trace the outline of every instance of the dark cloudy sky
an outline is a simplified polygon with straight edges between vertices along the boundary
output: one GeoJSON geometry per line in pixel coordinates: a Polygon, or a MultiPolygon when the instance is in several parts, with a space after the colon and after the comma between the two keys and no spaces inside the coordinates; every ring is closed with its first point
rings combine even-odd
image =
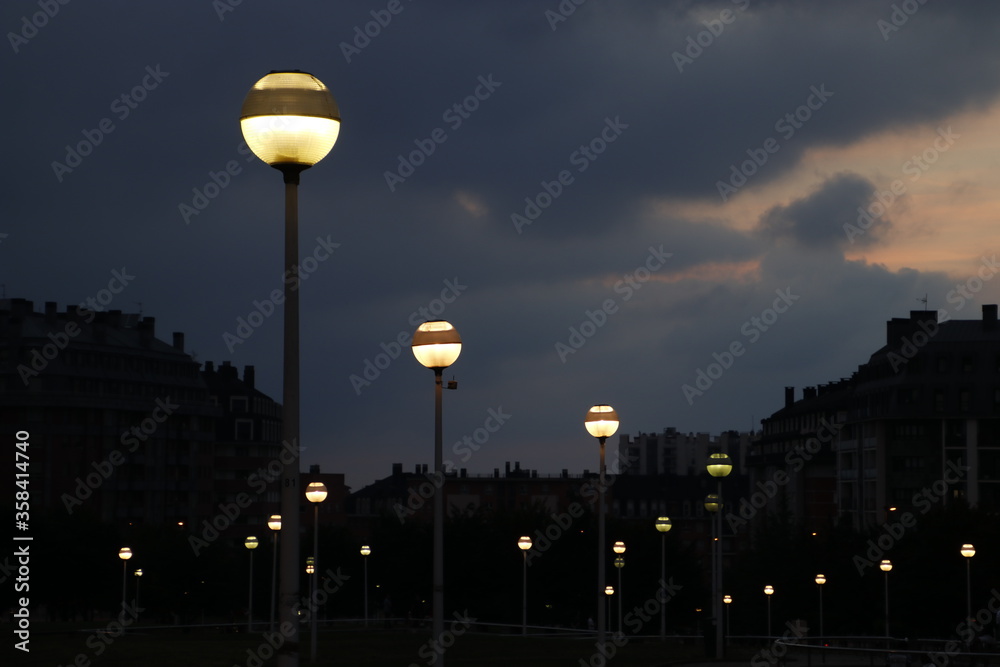
{"type": "Polygon", "coordinates": [[[626,432],[747,430],[781,406],[783,390],[848,377],[884,340],[885,320],[921,307],[918,297],[958,318],[979,318],[979,305],[1000,300],[1000,281],[971,282],[971,299],[950,298],[995,254],[1000,176],[1000,5],[989,1],[839,0],[585,2],[567,17],[552,2],[320,2],[50,3],[15,0],[2,4],[6,187],[0,203],[0,278],[8,296],[73,305],[98,294],[123,267],[136,278],[107,306],[155,316],[160,339],[183,330],[189,351],[201,360],[255,365],[260,388],[280,399],[281,317],[270,316],[240,345],[224,338],[282,283],[282,187],[280,174],[245,153],[237,117],[249,86],[273,68],[311,71],[331,89],[344,116],[340,139],[326,160],[302,175],[301,256],[317,258],[302,285],[303,463],[344,472],[355,489],[389,472],[391,463],[432,462],[432,375],[404,348],[397,359],[377,356],[410,333],[428,307],[458,327],[466,346],[452,370],[460,389],[445,395],[445,456],[471,472],[489,472],[510,460],[546,473],[597,467],[597,448],[582,426],[592,403],[612,403],[626,432]],[[476,452],[451,445],[486,425],[491,410],[509,415],[476,452]],[[701,395],[683,391],[727,351],[739,352],[701,395]],[[410,173],[399,161],[440,138],[410,173]],[[385,367],[362,386],[367,362],[385,367]]]}

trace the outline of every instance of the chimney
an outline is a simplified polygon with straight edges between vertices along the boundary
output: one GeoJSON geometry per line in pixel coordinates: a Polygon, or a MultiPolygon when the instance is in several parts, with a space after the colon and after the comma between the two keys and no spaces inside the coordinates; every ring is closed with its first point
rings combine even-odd
{"type": "Polygon", "coordinates": [[[511,472],[510,462],[508,461],[506,462],[505,463],[505,477],[509,477],[511,472]]]}
{"type": "Polygon", "coordinates": [[[173,332],[173,347],[179,351],[183,352],[184,348],[184,332],[173,332]]]}
{"type": "Polygon", "coordinates": [[[255,367],[252,365],[246,365],[244,368],[244,376],[243,380],[245,384],[251,388],[255,388],[255,367]]]}
{"type": "Polygon", "coordinates": [[[311,464],[310,466],[309,473],[312,474],[316,474],[316,475],[320,474],[320,464],[311,464]]]}
{"type": "Polygon", "coordinates": [[[805,387],[803,391],[803,398],[807,400],[815,399],[817,395],[817,389],[814,385],[809,387],[805,387]]]}
{"type": "Polygon", "coordinates": [[[983,329],[990,332],[996,328],[998,317],[998,308],[997,304],[982,304],[983,329]]]}
{"type": "Polygon", "coordinates": [[[785,389],[785,408],[791,407],[795,400],[794,396],[795,392],[794,387],[786,386],[785,389]]]}
{"type": "Polygon", "coordinates": [[[214,362],[210,361],[206,361],[204,367],[204,371],[207,373],[214,373],[214,362]]]}
{"type": "Polygon", "coordinates": [[[395,476],[402,474],[403,463],[392,463],[392,475],[395,476]]]}
{"type": "Polygon", "coordinates": [[[55,322],[58,310],[58,304],[55,302],[48,301],[44,303],[44,308],[45,318],[46,322],[50,324],[55,322]]]}
{"type": "MultiPolygon", "coordinates": [[[[148,346],[153,338],[155,337],[155,317],[143,317],[138,323],[140,342],[143,346],[148,346]]],[[[104,313],[98,313],[98,316],[102,315],[104,313]]]]}

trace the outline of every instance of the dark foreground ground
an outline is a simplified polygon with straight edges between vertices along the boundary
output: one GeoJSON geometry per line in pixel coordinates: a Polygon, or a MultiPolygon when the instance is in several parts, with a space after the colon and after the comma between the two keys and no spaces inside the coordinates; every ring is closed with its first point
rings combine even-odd
{"type": "MultiPolygon", "coordinates": [[[[114,638],[82,629],[32,627],[29,653],[11,649],[16,640],[9,624],[5,629],[2,655],[12,656],[12,660],[0,659],[0,664],[30,667],[243,667],[269,667],[277,663],[264,634],[202,629],[191,631],[130,629],[125,635],[114,638]]],[[[448,666],[476,667],[515,663],[521,667],[582,666],[602,667],[606,662],[594,651],[594,637],[523,637],[518,634],[483,633],[470,630],[455,638],[444,654],[448,666]]],[[[302,666],[401,667],[429,665],[434,655],[427,631],[403,629],[359,629],[322,632],[318,636],[316,664],[310,661],[310,640],[308,632],[302,634],[301,662],[302,666]]],[[[704,660],[701,643],[670,640],[662,642],[657,638],[629,638],[609,663],[621,667],[648,667],[704,660]]]]}

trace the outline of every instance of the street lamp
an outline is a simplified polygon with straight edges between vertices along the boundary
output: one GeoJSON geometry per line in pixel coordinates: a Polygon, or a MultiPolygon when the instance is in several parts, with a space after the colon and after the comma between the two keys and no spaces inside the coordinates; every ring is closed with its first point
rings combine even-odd
{"type": "MultiPolygon", "coordinates": [[[[319,162],[330,152],[339,135],[341,120],[337,104],[327,87],[313,75],[297,71],[272,71],[255,83],[244,99],[240,115],[241,131],[250,150],[264,162],[282,172],[285,189],[284,276],[294,276],[298,270],[298,186],[301,172],[319,162]]],[[[299,434],[299,292],[297,285],[284,293],[283,355],[282,439],[291,455],[282,459],[280,507],[292,539],[283,540],[281,554],[280,618],[283,626],[290,628],[290,634],[276,651],[280,667],[293,667],[299,664],[299,634],[296,607],[300,601],[298,564],[299,556],[299,434]]]]}
{"type": "Polygon", "coordinates": [[[615,592],[614,586],[608,585],[604,589],[605,594],[607,602],[607,614],[604,618],[610,619],[611,611],[611,598],[615,592]]]}
{"type": "MultiPolygon", "coordinates": [[[[305,494],[306,498],[314,506],[314,543],[313,558],[314,568],[318,566],[318,516],[319,506],[328,496],[327,487],[321,482],[309,482],[305,494]]],[[[311,577],[310,603],[309,607],[311,611],[310,620],[311,642],[311,661],[315,663],[317,652],[317,611],[316,607],[317,591],[317,577],[311,577]]]]}
{"type": "Polygon", "coordinates": [[[136,599],[135,603],[136,619],[136,623],[138,623],[139,617],[140,608],[139,604],[140,586],[141,577],[143,576],[143,571],[141,568],[137,568],[133,573],[136,578],[136,599]]]}
{"type": "MultiPolygon", "coordinates": [[[[716,514],[716,530],[717,540],[714,559],[715,567],[713,575],[713,614],[717,622],[716,631],[716,649],[715,654],[718,660],[723,657],[723,628],[721,620],[722,603],[720,597],[723,585],[722,514],[719,510],[716,514]]],[[[717,480],[717,494],[721,511],[722,495],[722,480],[731,473],[733,467],[731,459],[726,453],[718,452],[709,455],[706,467],[709,474],[717,480]]]]}
{"type": "Polygon", "coordinates": [[[363,557],[364,569],[364,577],[363,581],[364,585],[364,624],[366,628],[368,625],[368,598],[367,575],[367,558],[371,553],[371,548],[367,545],[363,545],[360,549],[360,553],[363,557]]]}
{"type": "Polygon", "coordinates": [[[277,572],[279,532],[282,525],[282,515],[274,514],[269,517],[267,524],[268,528],[273,531],[273,547],[272,570],[271,602],[270,607],[270,632],[274,632],[275,627],[276,593],[277,572]]]}
{"type": "MultiPolygon", "coordinates": [[[[434,516],[433,539],[433,597],[432,640],[440,642],[444,631],[443,624],[444,591],[443,574],[444,485],[444,478],[442,447],[442,371],[456,361],[461,352],[462,344],[460,335],[450,323],[440,320],[433,320],[419,325],[412,338],[411,349],[418,362],[435,372],[435,416],[434,461],[435,490],[433,508],[434,516]]],[[[443,653],[435,652],[434,664],[442,667],[444,663],[443,653]]]]}
{"type": "Polygon", "coordinates": [[[532,548],[532,539],[528,536],[521,536],[517,542],[518,548],[522,551],[523,559],[522,599],[522,635],[526,635],[527,605],[527,591],[526,582],[527,572],[526,567],[528,551],[532,548]]]}
{"type": "Polygon", "coordinates": [[[730,606],[733,600],[731,595],[724,595],[722,600],[725,605],[726,617],[726,629],[727,635],[731,633],[730,614],[729,612],[730,606]]]}
{"type": "Polygon", "coordinates": [[[126,587],[127,561],[134,555],[129,547],[124,547],[120,549],[119,554],[118,554],[123,563],[123,570],[122,603],[122,608],[123,620],[126,607],[126,587]]]}
{"type": "Polygon", "coordinates": [[[767,637],[770,638],[771,636],[771,597],[774,592],[773,586],[767,584],[764,588],[764,592],[766,596],[767,600],[767,637]]]}
{"type": "Polygon", "coordinates": [[[622,578],[622,572],[624,565],[624,558],[620,555],[615,558],[613,563],[618,572],[619,609],[618,620],[618,629],[619,635],[623,635],[622,614],[623,593],[622,578]]]}
{"type": "Polygon", "coordinates": [[[827,580],[824,574],[817,574],[815,578],[815,583],[817,584],[819,593],[819,620],[820,632],[819,632],[821,643],[824,636],[823,618],[823,593],[822,595],[823,586],[827,580]]]}
{"type": "Polygon", "coordinates": [[[971,559],[976,553],[973,545],[967,543],[962,545],[960,552],[962,556],[966,558],[967,572],[967,606],[968,612],[967,619],[972,620],[971,587],[971,559]]]}
{"type": "Polygon", "coordinates": [[[244,544],[245,548],[250,552],[250,569],[248,589],[248,620],[247,629],[248,633],[252,632],[253,598],[253,552],[259,545],[258,537],[250,536],[245,539],[244,544]]]}
{"type": "Polygon", "coordinates": [[[890,635],[889,610],[889,599],[888,574],[892,569],[892,564],[890,560],[885,559],[880,562],[880,568],[885,574],[885,618],[886,634],[887,642],[890,635]]]}
{"type": "Polygon", "coordinates": [[[619,424],[619,418],[616,412],[611,406],[604,404],[598,404],[589,409],[585,418],[585,427],[589,434],[599,440],[599,450],[598,527],[598,605],[597,646],[598,650],[603,652],[605,648],[605,626],[604,607],[600,599],[600,591],[605,590],[605,554],[604,550],[605,534],[605,475],[606,471],[605,460],[605,440],[617,431],[619,424]]]}
{"type": "MultiPolygon", "coordinates": [[[[662,516],[657,518],[655,524],[655,529],[661,533],[661,568],[660,587],[663,597],[666,597],[665,593],[666,587],[665,562],[665,543],[666,533],[670,531],[672,527],[672,523],[669,517],[662,516]]],[[[661,615],[660,632],[661,640],[665,639],[666,600],[661,600],[661,615]]]]}
{"type": "Polygon", "coordinates": [[[309,556],[311,557],[307,557],[305,571],[307,575],[314,575],[316,570],[315,567],[315,561],[314,557],[309,556]]]}

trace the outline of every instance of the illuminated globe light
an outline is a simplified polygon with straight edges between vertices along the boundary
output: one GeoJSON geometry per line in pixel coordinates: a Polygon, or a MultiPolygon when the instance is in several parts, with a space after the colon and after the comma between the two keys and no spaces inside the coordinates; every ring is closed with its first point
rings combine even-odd
{"type": "Polygon", "coordinates": [[[441,320],[433,320],[419,325],[413,336],[411,346],[414,356],[420,364],[428,368],[437,369],[449,367],[455,362],[461,353],[462,343],[459,333],[449,322],[441,320]]]}
{"type": "Polygon", "coordinates": [[[672,527],[672,520],[668,517],[660,517],[656,519],[655,526],[657,531],[664,533],[670,531],[672,527]]]}
{"type": "Polygon", "coordinates": [[[709,456],[709,460],[707,464],[707,470],[711,476],[719,478],[728,476],[732,470],[733,466],[730,457],[724,453],[714,453],[709,456]]]}
{"type": "Polygon", "coordinates": [[[517,547],[523,551],[531,550],[532,546],[532,539],[528,536],[523,536],[518,539],[517,547]]]}
{"type": "Polygon", "coordinates": [[[313,166],[326,156],[338,139],[341,122],[339,108],[331,93],[322,82],[309,73],[298,71],[273,71],[254,84],[243,102],[240,119],[241,130],[249,148],[258,158],[275,168],[298,166],[303,169],[313,166]]]}
{"type": "Polygon", "coordinates": [[[970,558],[974,556],[976,552],[974,546],[971,544],[963,544],[960,551],[961,555],[965,557],[970,558]]]}
{"type": "Polygon", "coordinates": [[[122,547],[119,552],[119,558],[125,561],[129,560],[133,555],[132,550],[128,547],[122,547]]]}
{"type": "Polygon", "coordinates": [[[321,503],[327,498],[328,494],[327,487],[321,482],[310,482],[307,486],[305,493],[307,500],[312,503],[321,503]]]}
{"type": "Polygon", "coordinates": [[[890,560],[886,559],[881,561],[879,566],[882,571],[887,573],[892,570],[893,566],[890,560]]]}
{"type": "Polygon", "coordinates": [[[245,539],[244,545],[247,549],[252,550],[256,549],[259,545],[258,538],[254,536],[250,536],[245,539]]]}
{"type": "Polygon", "coordinates": [[[606,438],[611,436],[617,431],[619,424],[619,417],[615,410],[609,405],[599,404],[592,407],[588,412],[585,419],[585,427],[590,435],[596,438],[606,438]]]}

